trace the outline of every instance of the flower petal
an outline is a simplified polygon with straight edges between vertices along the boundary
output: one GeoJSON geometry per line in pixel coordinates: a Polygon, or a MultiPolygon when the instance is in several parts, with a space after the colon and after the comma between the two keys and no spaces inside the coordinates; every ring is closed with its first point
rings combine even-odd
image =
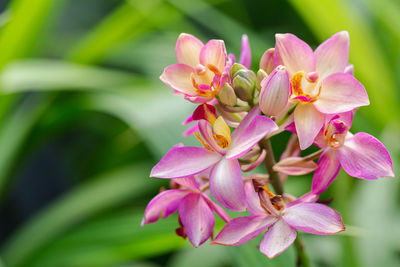
{"type": "Polygon", "coordinates": [[[245,35],[242,35],[241,51],[240,56],[239,63],[246,67],[246,68],[250,68],[251,64],[251,53],[250,46],[248,38],[248,36],[244,34],[245,35]]]}
{"type": "Polygon", "coordinates": [[[315,194],[320,194],[324,192],[329,186],[337,176],[340,170],[340,165],[339,161],[337,157],[337,151],[329,148],[323,152],[320,157],[318,161],[318,167],[314,174],[312,183],[312,187],[311,191],[315,194]]]}
{"type": "Polygon", "coordinates": [[[200,55],[200,63],[205,66],[210,65],[216,67],[219,71],[221,73],[223,72],[226,62],[226,51],[224,42],[221,40],[210,40],[202,49],[200,55]]]}
{"type": "Polygon", "coordinates": [[[198,127],[202,136],[207,144],[215,151],[221,154],[225,154],[226,150],[226,149],[221,148],[214,139],[212,130],[210,125],[209,122],[208,122],[204,120],[200,120],[198,123],[198,127]]]}
{"type": "Polygon", "coordinates": [[[152,170],[150,175],[151,177],[166,178],[177,178],[191,175],[199,173],[208,168],[212,166],[220,160],[221,156],[217,153],[209,151],[201,147],[173,147],[160,161],[157,165],[154,166],[152,170]]]}
{"type": "Polygon", "coordinates": [[[267,50],[266,50],[260,59],[259,68],[263,70],[268,74],[270,74],[275,68],[273,61],[274,53],[275,52],[275,48],[271,48],[267,50]]]}
{"type": "Polygon", "coordinates": [[[183,199],[179,208],[179,215],[184,226],[189,240],[193,245],[195,247],[197,247],[204,243],[211,236],[215,223],[215,219],[212,211],[206,201],[202,198],[200,194],[193,193],[188,195],[183,199]]]}
{"type": "Polygon", "coordinates": [[[185,64],[194,68],[201,62],[199,62],[200,52],[201,50],[204,45],[201,41],[192,35],[190,34],[183,33],[179,35],[176,45],[175,49],[177,60],[179,64],[185,64]]]}
{"type": "Polygon", "coordinates": [[[273,120],[267,117],[263,116],[256,116],[252,122],[250,123],[245,131],[243,131],[239,137],[232,140],[231,144],[226,154],[226,158],[231,159],[238,158],[246,153],[264,137],[270,133],[278,129],[278,127],[273,120]]]}
{"type": "Polygon", "coordinates": [[[234,130],[231,136],[231,140],[232,142],[236,142],[235,140],[239,138],[242,134],[249,126],[256,116],[260,115],[261,112],[258,105],[257,105],[250,110],[240,123],[238,127],[234,130]]]}
{"type": "Polygon", "coordinates": [[[342,31],[335,34],[319,46],[315,51],[316,65],[316,69],[319,75],[319,79],[322,79],[326,77],[331,74],[339,72],[343,72],[348,64],[349,48],[350,42],[349,35],[347,31],[342,31]]]}
{"type": "Polygon", "coordinates": [[[356,133],[353,137],[347,138],[343,146],[338,151],[338,158],[344,170],[350,175],[354,177],[368,179],[376,179],[379,177],[394,177],[392,161],[388,152],[382,143],[374,137],[365,133],[356,133]]]}
{"type": "Polygon", "coordinates": [[[260,215],[258,216],[252,216],[240,217],[232,219],[221,231],[217,236],[210,244],[216,244],[228,246],[235,246],[243,244],[253,239],[260,234],[278,219],[270,215],[260,215]]]}
{"type": "Polygon", "coordinates": [[[293,34],[276,34],[276,41],[274,57],[274,66],[283,65],[288,69],[289,74],[292,75],[299,71],[303,71],[307,73],[315,71],[316,65],[315,57],[312,49],[305,42],[301,40],[293,34]]]}
{"type": "Polygon", "coordinates": [[[175,90],[176,92],[191,96],[195,96],[197,94],[195,89],[193,86],[191,79],[191,75],[194,70],[190,66],[183,64],[175,64],[166,67],[160,78],[163,82],[175,90]]]}
{"type": "Polygon", "coordinates": [[[177,210],[182,199],[184,197],[190,192],[186,190],[176,189],[172,190],[167,190],[160,193],[153,198],[148,204],[144,213],[144,217],[141,224],[142,226],[149,223],[153,223],[157,221],[160,216],[166,218],[177,210]]]}
{"type": "Polygon", "coordinates": [[[335,234],[344,230],[345,228],[340,214],[331,208],[325,205],[317,203],[310,203],[302,202],[285,209],[283,217],[283,220],[291,226],[302,231],[309,233],[320,235],[326,235],[335,234]]]}
{"type": "Polygon", "coordinates": [[[237,160],[230,160],[222,158],[220,162],[214,166],[212,170],[211,170],[209,182],[210,182],[210,190],[215,199],[223,206],[233,211],[244,211],[246,207],[245,200],[245,196],[243,186],[243,182],[241,172],[240,165],[237,160]]]}
{"type": "Polygon", "coordinates": [[[225,222],[229,222],[231,220],[230,217],[225,210],[203,193],[203,197],[209,205],[211,209],[217,213],[225,222]]]}
{"type": "Polygon", "coordinates": [[[296,238],[296,231],[292,228],[285,222],[281,218],[265,233],[262,241],[260,245],[260,251],[268,257],[273,258],[280,254],[284,251],[293,243],[296,238]]]}
{"type": "Polygon", "coordinates": [[[311,146],[314,140],[322,127],[324,123],[324,115],[315,108],[313,104],[303,104],[299,103],[295,109],[294,114],[294,119],[296,130],[299,140],[300,148],[303,150],[311,146]]]}
{"type": "Polygon", "coordinates": [[[369,101],[367,93],[365,89],[362,84],[355,79],[352,75],[343,73],[336,73],[329,76],[322,81],[322,87],[319,99],[314,103],[315,106],[320,112],[329,114],[336,113],[340,113],[350,111],[358,107],[363,106],[369,105],[369,101]]]}

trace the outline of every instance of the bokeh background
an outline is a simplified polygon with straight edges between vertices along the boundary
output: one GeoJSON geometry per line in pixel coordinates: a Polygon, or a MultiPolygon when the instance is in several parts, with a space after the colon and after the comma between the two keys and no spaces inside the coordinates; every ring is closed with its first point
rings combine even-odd
{"type": "MultiPolygon", "coordinates": [[[[194,34],[204,41],[213,38],[225,40],[228,51],[239,55],[241,34],[248,33],[253,53],[253,69],[257,68],[259,58],[266,49],[273,46],[275,33],[294,33],[314,47],[337,31],[348,30],[351,38],[350,60],[355,66],[355,75],[366,87],[372,104],[358,111],[352,131],[365,131],[378,137],[389,148],[397,174],[399,169],[400,140],[399,99],[400,77],[400,2],[396,0],[292,0],[288,1],[224,0],[124,0],[19,0],[2,1],[0,6],[0,266],[172,266],[295,266],[295,251],[291,249],[271,261],[257,251],[257,240],[238,247],[203,246],[196,249],[173,233],[177,225],[176,216],[140,228],[140,223],[146,204],[168,181],[149,177],[150,169],[171,146],[182,141],[188,145],[195,142],[190,138],[183,140],[181,122],[195,107],[186,102],[158,79],[164,67],[175,62],[174,47],[176,39],[181,31],[194,34]]],[[[365,182],[342,173],[323,197],[343,215],[348,230],[331,237],[304,235],[307,250],[314,266],[400,266],[400,198],[398,177],[365,182]]],[[[312,177],[290,177],[286,189],[297,197],[308,190],[312,177]]],[[[277,155],[281,152],[288,135],[273,139],[277,155]]]]}

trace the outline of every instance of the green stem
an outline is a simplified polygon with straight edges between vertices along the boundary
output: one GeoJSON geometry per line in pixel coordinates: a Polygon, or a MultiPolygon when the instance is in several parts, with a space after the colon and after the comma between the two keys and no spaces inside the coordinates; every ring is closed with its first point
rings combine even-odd
{"type": "Polygon", "coordinates": [[[264,162],[264,164],[268,173],[270,177],[271,183],[274,189],[276,194],[283,195],[284,190],[283,185],[278,172],[273,171],[273,167],[276,163],[274,156],[273,151],[271,144],[270,139],[266,138],[263,138],[259,143],[260,147],[264,149],[265,149],[267,153],[264,162]]]}
{"type": "Polygon", "coordinates": [[[282,117],[277,123],[278,126],[282,125],[286,120],[294,111],[294,110],[297,105],[298,104],[293,104],[295,105],[292,105],[289,109],[282,117]]]}
{"type": "MultiPolygon", "coordinates": [[[[260,147],[266,150],[267,153],[264,162],[267,171],[272,185],[276,193],[283,196],[284,190],[283,184],[280,178],[279,173],[273,170],[273,166],[276,164],[270,139],[264,137],[259,143],[260,147]]],[[[304,248],[304,244],[301,237],[300,233],[297,233],[297,237],[294,243],[297,253],[297,266],[310,267],[310,262],[304,248]]],[[[321,152],[317,151],[313,156],[317,155],[321,152]]]]}
{"type": "Polygon", "coordinates": [[[295,247],[297,251],[297,255],[296,266],[310,267],[311,266],[309,258],[304,249],[304,245],[301,234],[298,231],[297,233],[297,237],[295,241],[294,242],[295,247]]]}

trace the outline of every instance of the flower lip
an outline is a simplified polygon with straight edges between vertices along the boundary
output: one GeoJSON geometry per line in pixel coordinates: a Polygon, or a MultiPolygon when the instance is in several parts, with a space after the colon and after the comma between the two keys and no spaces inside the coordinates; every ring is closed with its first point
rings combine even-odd
{"type": "Polygon", "coordinates": [[[299,102],[306,103],[313,103],[318,100],[321,92],[322,83],[318,83],[318,73],[314,72],[307,73],[300,71],[293,75],[291,79],[292,89],[292,95],[289,101],[295,103],[299,102]],[[317,86],[318,91],[314,94],[317,86]]]}
{"type": "Polygon", "coordinates": [[[339,116],[335,116],[325,125],[324,132],[324,138],[329,146],[330,147],[334,149],[337,149],[343,146],[345,141],[346,136],[349,129],[345,122],[339,119],[338,120],[339,116]]]}

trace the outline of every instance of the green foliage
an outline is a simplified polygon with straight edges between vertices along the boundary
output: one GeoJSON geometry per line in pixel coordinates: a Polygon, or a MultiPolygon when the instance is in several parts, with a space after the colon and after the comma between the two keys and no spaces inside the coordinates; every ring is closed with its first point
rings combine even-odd
{"type": "MultiPolygon", "coordinates": [[[[400,133],[398,98],[400,59],[400,4],[389,0],[325,1],[309,0],[271,1],[267,2],[214,0],[188,1],[182,0],[112,1],[12,0],[7,6],[0,19],[0,202],[5,204],[19,182],[27,164],[37,157],[42,149],[64,140],[76,129],[74,142],[58,155],[60,162],[72,161],[66,168],[68,189],[54,198],[7,236],[7,240],[0,245],[0,266],[290,266],[294,266],[294,250],[290,249],[272,261],[257,251],[258,239],[238,247],[203,246],[195,249],[173,233],[178,224],[175,216],[144,227],[139,227],[145,205],[167,181],[148,178],[151,167],[173,145],[183,140],[186,145],[195,144],[193,138],[181,139],[183,128],[180,124],[193,108],[158,80],[165,65],[175,63],[173,50],[179,32],[189,32],[198,36],[204,41],[211,38],[225,39],[229,51],[238,56],[241,34],[248,33],[255,60],[274,43],[273,32],[294,32],[315,45],[337,31],[348,30],[352,39],[350,61],[355,65],[355,75],[363,82],[370,96],[371,106],[364,108],[354,124],[355,129],[383,136],[383,141],[390,149],[397,171],[400,148],[397,140],[400,133]],[[81,136],[82,132],[98,137],[103,143],[89,142],[81,136]],[[77,167],[86,166],[85,171],[77,167]]],[[[341,174],[324,198],[335,196],[333,204],[343,215],[348,228],[345,234],[334,237],[319,237],[303,236],[314,266],[398,266],[399,241],[399,186],[397,180],[379,180],[368,184],[341,174]]],[[[310,176],[299,179],[289,179],[288,188],[298,196],[310,187],[310,176]]],[[[283,150],[284,140],[277,140],[275,146],[283,150]]],[[[253,59],[253,68],[259,64],[253,59]]]]}

